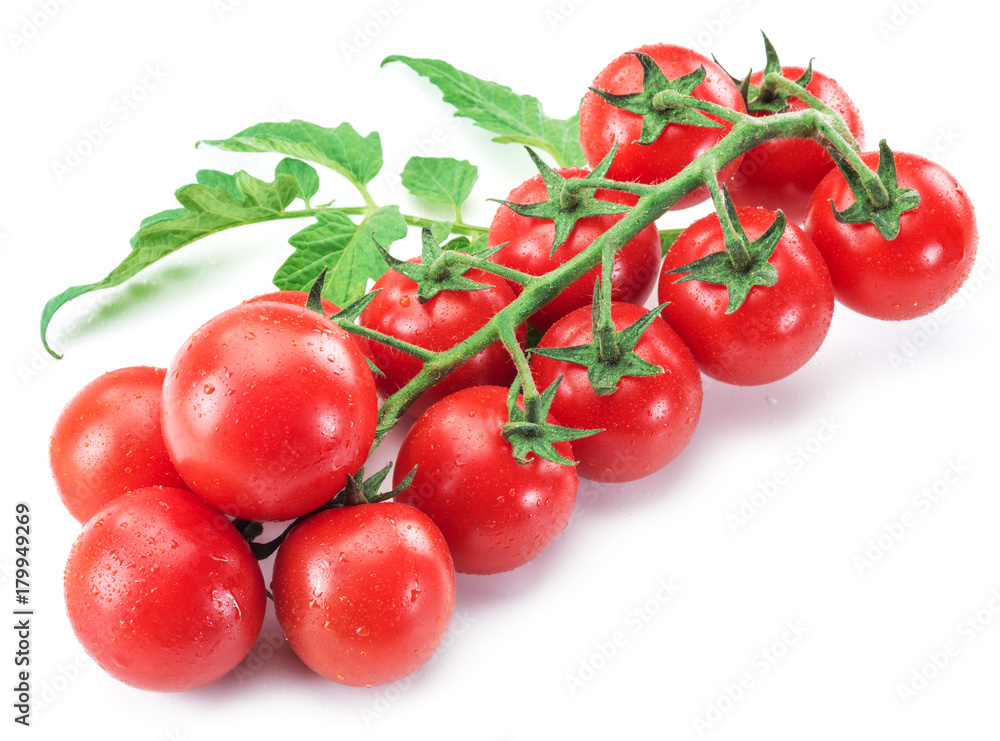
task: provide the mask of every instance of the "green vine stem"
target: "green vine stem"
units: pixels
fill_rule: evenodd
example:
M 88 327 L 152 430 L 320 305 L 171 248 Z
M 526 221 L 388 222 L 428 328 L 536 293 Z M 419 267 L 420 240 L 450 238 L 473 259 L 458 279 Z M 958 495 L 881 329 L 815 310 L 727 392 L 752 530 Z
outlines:
M 554 270 L 527 283 L 518 298 L 491 318 L 481 329 L 449 350 L 433 354 L 414 378 L 386 400 L 380 411 L 378 428 L 373 449 L 396 424 L 417 397 L 468 359 L 502 338 L 502 328 L 518 326 L 566 287 L 600 263 L 605 253 L 612 255 L 644 228 L 665 213 L 684 196 L 712 181 L 726 165 L 765 141 L 782 138 L 814 139 L 876 180 L 877 176 L 861 163 L 854 140 L 845 138 L 841 133 L 847 126 L 835 112 L 825 106 L 761 117 L 736 112 L 687 96 L 681 96 L 685 104 L 732 122 L 733 128 L 723 139 L 670 179 L 660 184 L 636 188 L 635 184 L 600 181 L 599 186 L 638 193 L 639 197 L 635 206 L 612 227 L 574 257 Z M 797 88 L 795 95 L 805 92 Z

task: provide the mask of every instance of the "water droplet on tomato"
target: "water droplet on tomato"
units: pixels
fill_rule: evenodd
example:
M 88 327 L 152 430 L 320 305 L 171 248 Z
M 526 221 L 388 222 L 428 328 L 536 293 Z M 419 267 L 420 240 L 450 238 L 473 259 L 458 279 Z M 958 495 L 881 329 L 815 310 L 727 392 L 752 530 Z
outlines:
M 408 307 L 410 304 L 410 297 L 404 295 L 404 296 L 400 297 L 399 302 L 400 306 L 404 307 Z
M 214 393 L 215 389 L 214 385 L 210 384 L 206 384 L 203 388 L 203 392 L 206 394 L 210 394 Z
M 369 634 L 369 630 L 366 626 L 362 626 L 356 629 L 356 634 L 362 637 L 367 637 Z

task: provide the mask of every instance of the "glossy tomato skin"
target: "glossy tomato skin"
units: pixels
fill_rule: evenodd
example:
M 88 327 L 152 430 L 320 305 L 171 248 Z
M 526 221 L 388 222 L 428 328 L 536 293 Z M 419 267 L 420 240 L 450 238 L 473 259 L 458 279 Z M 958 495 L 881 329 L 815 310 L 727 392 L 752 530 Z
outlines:
M 177 691 L 197 688 L 224 676 L 246 656 L 260 632 L 266 608 L 264 580 L 250 548 L 226 517 L 186 491 L 164 487 L 152 487 L 131 491 L 102 508 L 89 520 L 71 549 L 64 576 L 67 613 L 75 634 L 89 655 L 107 672 L 124 683 L 144 690 Z
M 516 298 L 509 284 L 503 279 L 473 268 L 463 275 L 489 288 L 472 291 L 445 290 L 423 303 L 418 300 L 417 283 L 392 269 L 376 280 L 372 289 L 381 291 L 358 317 L 361 325 L 430 350 L 440 351 L 449 349 L 482 328 L 493 316 L 512 302 Z M 409 414 L 414 417 L 440 398 L 459 389 L 484 384 L 508 385 L 516 375 L 513 362 L 501 343 L 497 342 L 476 355 L 418 398 L 410 408 Z M 375 378 L 379 391 L 386 397 L 398 391 L 423 368 L 422 361 L 395 349 L 373 341 L 371 346 L 374 363 L 386 376 Z M 522 346 L 526 343 L 526 328 L 523 324 L 515 333 Z
M 834 166 L 832 158 L 818 142 L 802 139 L 783 139 L 764 142 L 746 154 L 739 169 L 728 185 L 736 206 L 759 206 L 774 211 L 781 209 L 789 219 L 801 225 L 808 203 L 817 185 Z M 837 112 L 841 116 L 860 147 L 864 148 L 864 129 L 858 109 L 837 81 L 815 70 L 806 90 Z M 797 80 L 805 72 L 802 67 L 782 67 L 782 76 L 791 80 Z M 799 99 L 792 96 L 786 111 L 799 111 L 809 107 Z M 763 73 L 759 71 L 751 75 L 751 84 L 759 85 Z M 757 112 L 755 116 L 772 115 L 765 112 Z
M 671 302 L 661 314 L 689 348 L 703 373 L 720 381 L 737 385 L 759 385 L 773 382 L 785 377 L 804 365 L 818 350 L 829 329 L 834 307 L 833 287 L 828 270 L 818 250 L 802 229 L 789 222 L 769 262 L 779 271 L 777 283 L 770 287 L 754 286 L 741 308 L 727 316 L 728 292 L 725 287 L 695 280 L 674 282 L 683 275 L 667 272 L 723 248 L 723 239 L 717 215 L 712 214 L 693 223 L 677 239 L 668 252 L 661 270 L 658 292 L 659 302 Z M 775 214 L 764 209 L 744 208 L 736 212 L 750 240 L 756 239 L 774 222 Z
M 587 217 L 579 220 L 563 244 L 550 256 L 556 230 L 553 221 L 522 216 L 502 204 L 496 212 L 488 234 L 488 248 L 507 244 L 489 259 L 493 262 L 533 275 L 541 275 L 558 267 L 577 255 L 622 218 L 624 214 Z M 654 284 L 661 256 L 661 242 L 655 224 L 650 224 L 621 248 L 614 258 L 612 272 L 612 292 L 614 300 L 642 304 L 649 295 Z M 600 277 L 601 269 L 599 265 L 566 288 L 555 298 L 528 318 L 529 324 L 545 330 L 557 320 L 575 309 L 591 303 L 595 281 Z M 512 203 L 529 204 L 548 200 L 548 194 L 540 174 L 515 187 L 506 199 Z M 610 191 L 597 191 L 596 196 L 599 200 L 627 204 L 633 197 Z M 584 178 L 589 172 L 583 168 L 564 168 L 556 171 L 567 178 Z M 521 286 L 511 285 L 517 293 Z
M 275 302 L 291 304 L 305 310 L 309 292 L 292 290 L 283 290 L 260 295 L 248 299 L 243 303 Z M 371 351 L 367 340 L 360 336 L 351 334 L 351 338 L 358 346 L 367 358 L 371 359 Z M 328 317 L 340 311 L 340 307 L 325 298 L 321 298 L 324 315 Z
M 160 431 L 161 393 L 166 370 L 160 368 L 137 366 L 107 372 L 84 387 L 71 399 L 58 418 L 50 440 L 50 465 L 61 499 L 68 510 L 82 525 L 98 510 L 127 491 L 157 485 L 186 488 L 169 457 Z
M 805 227 L 829 265 L 837 298 L 844 305 L 866 316 L 889 320 L 903 320 L 922 316 L 938 308 L 957 292 L 971 271 L 978 245 L 978 232 L 973 204 L 960 184 L 942 167 L 920 156 L 897 152 L 895 158 L 899 186 L 918 190 L 921 200 L 917 208 L 901 214 L 899 235 L 892 241 L 884 239 L 872 224 L 843 224 L 835 219 L 829 200 L 841 211 L 855 201 L 839 169 L 829 173 L 817 188 L 808 208 Z M 878 166 L 879 153 L 862 153 L 864 163 L 874 169 Z
M 604 429 L 599 434 L 573 441 L 573 451 L 578 462 L 577 473 L 584 478 L 611 483 L 635 480 L 663 468 L 679 454 L 688 443 L 698 423 L 702 402 L 701 376 L 691 352 L 665 321 L 657 317 L 644 334 L 634 350 L 641 358 L 665 369 L 660 375 L 643 377 L 627 376 L 622 378 L 615 392 L 609 395 L 596 395 L 590 383 L 586 367 L 537 355 L 531 358 L 532 373 L 539 388 L 546 388 L 559 377 L 563 377 L 550 410 L 564 425 L 584 429 Z M 593 339 L 591 308 L 584 307 L 569 314 L 550 328 L 539 342 L 538 348 L 571 346 L 591 343 Z M 611 316 L 616 330 L 623 330 L 641 318 L 647 311 L 641 307 L 625 303 L 612 303 Z
M 618 150 L 608 175 L 612 179 L 655 184 L 669 179 L 723 138 L 733 128 L 730 123 L 709 117 L 724 125 L 720 128 L 669 123 L 656 141 L 648 145 L 639 144 L 642 127 L 642 116 L 612 106 L 589 90 L 583 98 L 580 110 L 580 141 L 588 163 L 592 168 L 617 144 Z M 687 48 L 665 44 L 644 45 L 635 50 L 650 55 L 668 79 L 673 80 L 704 66 L 707 78 L 692 92 L 694 97 L 741 112 L 747 111 L 741 94 L 726 72 L 711 60 Z M 641 93 L 643 87 L 642 65 L 636 57 L 628 52 L 615 59 L 597 75 L 591 86 L 615 94 Z M 709 196 L 706 188 L 700 188 L 681 199 L 673 208 L 684 208 L 705 200 Z M 720 177 L 725 180 L 732 176 L 740 165 L 738 159 L 723 169 Z
M 273 568 L 272 589 L 278 621 L 293 650 L 313 671 L 330 680 L 350 686 L 371 686 L 392 682 L 412 674 L 429 660 L 447 631 L 455 603 L 455 572 L 442 534 L 424 514 L 414 508 L 392 502 L 329 509 L 301 521 L 279 547 Z
M 449 546 L 457 572 L 477 574 L 501 573 L 525 564 L 546 549 L 567 526 L 574 504 L 578 482 L 575 468 L 531 457 L 527 464 L 520 464 L 514 459 L 511 447 L 501 436 L 501 427 L 508 419 L 506 401 L 508 390 L 500 387 L 486 386 L 463 389 L 440 400 L 417 419 L 403 441 L 393 469 L 395 485 L 417 466 L 412 485 L 394 498 L 398 502 L 412 505 L 426 513 L 441 530 Z M 574 458 L 569 442 L 554 446 L 564 457 Z M 551 415 L 548 421 L 559 424 Z
M 168 370 L 163 389 L 163 435 L 172 460 L 190 489 L 215 507 L 236 517 L 259 520 L 288 520 L 308 513 L 335 496 L 366 459 L 376 429 L 377 397 L 371 372 L 350 336 L 318 314 L 286 304 L 263 302 L 236 306 L 205 323 L 178 352 Z

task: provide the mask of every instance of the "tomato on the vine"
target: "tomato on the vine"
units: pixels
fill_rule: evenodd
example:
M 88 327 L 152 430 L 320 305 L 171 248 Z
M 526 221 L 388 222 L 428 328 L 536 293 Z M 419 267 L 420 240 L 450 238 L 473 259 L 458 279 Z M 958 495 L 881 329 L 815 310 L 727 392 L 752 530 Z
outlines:
M 819 349 L 829 329 L 834 307 L 834 293 L 829 272 L 819 251 L 803 230 L 789 222 L 769 261 L 778 272 L 777 282 L 771 286 L 753 285 L 742 306 L 732 313 L 727 313 L 728 296 L 726 287 L 698 280 L 678 281 L 681 276 L 671 271 L 707 255 L 724 249 L 724 240 L 718 216 L 711 214 L 691 224 L 672 245 L 661 268 L 658 296 L 660 303 L 669 302 L 661 314 L 690 349 L 701 370 L 712 378 L 736 385 L 758 385 L 780 380 L 803 366 Z M 755 239 L 766 231 L 776 219 L 775 213 L 761 208 L 740 208 L 736 212 L 748 238 Z
M 506 280 L 477 269 L 469 269 L 463 276 L 487 287 L 477 290 L 444 290 L 426 301 L 419 300 L 417 282 L 391 268 L 374 283 L 371 291 L 381 291 L 359 315 L 359 324 L 432 351 L 448 350 L 480 329 L 496 314 L 514 301 L 515 295 Z M 516 373 L 507 350 L 498 342 L 478 353 L 418 398 L 410 408 L 410 416 L 415 416 L 439 399 L 459 389 L 486 384 L 509 385 Z M 377 388 L 385 397 L 395 393 L 421 371 L 424 362 L 402 351 L 372 340 L 370 344 L 374 363 L 385 375 L 376 379 Z M 523 325 L 517 329 L 517 337 L 523 346 L 528 335 Z M 420 263 L 419 257 L 409 262 Z
M 512 570 L 537 556 L 555 540 L 568 523 L 576 497 L 577 479 L 575 468 L 531 456 L 526 464 L 516 462 L 511 446 L 501 435 L 503 425 L 508 421 L 507 389 L 493 386 L 479 386 L 458 391 L 436 403 L 417 419 L 402 443 L 394 467 L 394 484 L 399 484 L 416 465 L 416 472 L 410 486 L 394 499 L 424 511 L 440 529 L 448 543 L 457 572 L 487 574 Z M 562 456 L 572 459 L 571 445 L 565 442 L 554 445 Z
M 516 213 L 505 205 L 500 205 L 489 229 L 487 247 L 502 247 L 489 259 L 496 263 L 532 275 L 542 275 L 555 269 L 577 255 L 622 218 L 625 214 L 602 214 L 578 219 L 565 241 L 553 252 L 555 225 L 553 220 L 534 218 Z M 654 284 L 661 255 L 661 243 L 655 223 L 651 223 L 622 247 L 614 256 L 611 281 L 614 300 L 642 304 L 649 295 Z M 533 326 L 545 330 L 558 319 L 575 309 L 590 304 L 594 282 L 600 275 L 602 268 L 598 265 L 568 286 L 547 304 L 533 313 L 528 321 Z M 518 204 L 531 204 L 546 200 L 548 196 L 545 182 L 540 173 L 513 189 L 506 200 Z M 635 198 L 627 194 L 608 190 L 598 190 L 595 195 L 596 200 L 633 206 Z M 555 170 L 565 178 L 583 178 L 589 173 L 587 169 L 574 167 Z M 521 286 L 514 286 L 514 290 L 520 293 Z
M 88 654 L 108 673 L 128 685 L 147 690 L 178 691 L 204 686 L 229 672 L 247 655 L 261 630 L 267 599 L 261 571 L 248 545 L 227 518 L 188 491 L 164 487 L 151 487 L 129 491 L 100 510 L 87 522 L 70 551 L 64 577 L 67 613 L 74 632 Z
M 50 465 L 60 497 L 68 510 L 79 522 L 84 523 L 98 510 L 127 491 L 157 485 L 186 488 L 169 457 L 161 433 L 161 393 L 166 370 L 138 365 L 108 372 L 87 384 L 73 397 L 60 414 L 50 440 Z
M 898 187 L 915 189 L 920 195 L 919 206 L 901 214 L 899 235 L 891 240 L 885 239 L 873 225 L 843 223 L 836 218 L 829 201 L 841 212 L 855 201 L 851 190 L 839 169 L 829 173 L 818 186 L 809 205 L 804 227 L 829 265 L 837 299 L 846 306 L 864 315 L 880 319 L 901 320 L 919 317 L 938 308 L 957 292 L 970 273 L 977 251 L 978 233 L 973 204 L 957 180 L 941 166 L 917 155 L 896 152 L 894 156 Z M 879 162 L 879 152 L 868 152 L 860 155 L 867 166 L 875 170 Z
M 295 654 L 315 672 L 332 681 L 353 686 L 371 686 L 391 682 L 412 674 L 429 660 L 446 633 L 454 609 L 455 595 L 455 573 L 444 537 L 427 516 L 415 508 L 392 502 L 335 508 L 312 515 L 295 526 L 277 551 L 271 584 L 278 621 Z
M 641 144 L 644 125 L 643 116 L 613 105 L 592 90 L 584 95 L 580 110 L 580 141 L 588 163 L 593 167 L 617 144 L 617 152 L 608 175 L 611 179 L 656 184 L 672 177 L 722 139 L 732 129 L 732 124 L 707 113 L 706 125 L 672 122 L 667 124 L 655 140 L 648 144 Z M 696 98 L 740 112 L 747 111 L 742 95 L 727 73 L 710 59 L 687 48 L 666 44 L 640 46 L 634 51 L 647 55 L 654 61 L 667 79 L 672 81 L 704 68 L 706 78 L 687 93 Z M 632 52 L 617 57 L 596 76 L 591 87 L 615 95 L 636 94 L 644 91 L 643 65 Z M 708 198 L 707 188 L 700 188 L 681 199 L 674 208 L 691 206 Z M 720 176 L 724 181 L 736 172 L 740 162 L 738 157 L 721 170 Z
M 642 359 L 664 369 L 658 376 L 623 376 L 611 395 L 599 395 L 594 391 L 585 366 L 536 354 L 531 358 L 531 368 L 537 386 L 545 388 L 562 376 L 550 411 L 566 426 L 584 429 L 604 428 L 602 432 L 573 442 L 578 475 L 603 482 L 625 482 L 648 475 L 662 468 L 675 458 L 689 442 L 700 416 L 702 397 L 701 376 L 691 352 L 666 322 L 657 317 L 643 334 L 634 350 Z M 585 306 L 564 317 L 549 329 L 538 344 L 538 348 L 570 347 L 594 342 L 591 308 Z M 622 330 L 639 320 L 647 311 L 631 303 L 611 303 L 611 316 L 616 330 Z
M 204 324 L 177 353 L 168 370 L 163 389 L 163 435 L 171 459 L 190 489 L 218 509 L 240 518 L 260 520 L 288 520 L 310 512 L 336 495 L 366 459 L 375 434 L 377 398 L 372 375 L 359 349 L 348 334 L 317 313 L 281 303 L 265 302 L 235 306 Z
M 817 185 L 834 166 L 833 158 L 819 143 L 805 139 L 779 139 L 762 143 L 745 155 L 738 170 L 729 183 L 730 192 L 737 206 L 759 206 L 772 210 L 781 209 L 791 221 L 801 223 L 805 215 L 807 205 Z M 820 72 L 812 70 L 811 77 L 805 89 L 840 115 L 860 147 L 864 148 L 864 129 L 857 107 L 836 81 Z M 806 70 L 800 67 L 782 66 L 781 75 L 790 80 L 799 80 Z M 809 106 L 797 97 L 789 97 L 785 112 L 804 110 Z M 759 85 L 764 72 L 756 71 L 750 78 L 751 85 Z M 757 116 L 773 115 L 765 111 L 751 114 Z

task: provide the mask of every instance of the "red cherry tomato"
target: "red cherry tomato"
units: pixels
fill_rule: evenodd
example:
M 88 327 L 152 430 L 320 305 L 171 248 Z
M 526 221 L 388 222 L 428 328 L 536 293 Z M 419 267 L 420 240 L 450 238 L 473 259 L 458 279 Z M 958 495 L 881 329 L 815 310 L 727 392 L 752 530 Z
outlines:
M 127 491 L 157 485 L 186 488 L 167 453 L 160 427 L 162 385 L 166 370 L 152 367 L 128 367 L 106 373 L 85 386 L 71 399 L 58 418 L 50 442 L 50 466 L 61 498 L 68 511 L 83 524 L 98 510 Z
M 391 502 L 339 508 L 318 513 L 298 523 L 278 549 L 273 571 L 272 588 L 277 619 L 294 652 L 316 673 L 338 683 L 355 686 L 370 686 L 391 682 L 412 674 L 429 660 L 446 633 L 455 603 L 455 575 L 447 545 L 439 530 L 422 512 L 408 506 Z
M 577 255 L 622 218 L 625 214 L 592 216 L 579 219 L 567 238 L 551 256 L 556 227 L 552 220 L 521 216 L 502 204 L 496 212 L 488 234 L 488 246 L 493 248 L 508 243 L 489 259 L 493 262 L 533 275 L 541 275 L 558 267 Z M 618 251 L 613 260 L 612 291 L 614 300 L 642 304 L 652 291 L 661 257 L 661 242 L 655 224 L 650 224 Z M 601 267 L 597 266 L 567 287 L 555 298 L 533 314 L 528 321 L 533 326 L 544 329 L 566 314 L 591 302 L 594 284 L 601 274 Z M 515 188 L 506 199 L 512 203 L 529 204 L 547 200 L 548 194 L 541 175 L 536 175 Z M 609 191 L 597 191 L 596 198 L 616 204 L 635 200 L 626 194 Z M 582 168 L 564 168 L 556 171 L 566 178 L 585 177 L 589 172 Z M 521 286 L 512 286 L 519 294 Z
M 702 372 L 718 380 L 737 385 L 756 385 L 769 383 L 785 377 L 804 365 L 818 350 L 829 329 L 834 305 L 833 288 L 828 270 L 817 248 L 800 228 L 789 222 L 770 260 L 779 273 L 777 283 L 771 287 L 753 286 L 741 308 L 727 315 L 728 291 L 726 287 L 696 280 L 676 282 L 682 275 L 667 272 L 724 248 L 724 242 L 718 216 L 711 214 L 691 224 L 677 239 L 668 252 L 661 270 L 658 294 L 660 303 L 671 302 L 661 314 L 690 349 Z M 743 208 L 736 211 L 749 239 L 756 239 L 774 222 L 775 213 L 762 209 Z
M 248 654 L 260 631 L 265 613 L 266 599 L 263 577 L 249 546 L 224 516 L 187 491 L 163 487 L 152 487 L 130 491 L 101 509 L 87 523 L 71 549 L 65 572 L 65 595 L 68 618 L 83 648 L 102 668 L 118 680 L 140 689 L 162 691 L 188 690 L 208 684 L 229 672 Z
M 504 572 L 522 565 L 544 551 L 567 526 L 576 497 L 577 479 L 575 468 L 531 457 L 526 465 L 515 461 L 510 444 L 501 437 L 501 426 L 508 421 L 507 389 L 485 386 L 461 390 L 442 399 L 420 416 L 403 440 L 394 468 L 394 482 L 397 486 L 415 465 L 417 471 L 410 487 L 395 497 L 395 501 L 415 506 L 427 514 L 441 530 L 448 543 L 457 572 L 487 574 Z M 563 456 L 572 459 L 570 443 L 558 443 L 555 449 Z
M 801 223 L 813 192 L 820 181 L 834 166 L 833 160 L 823 147 L 815 141 L 801 139 L 782 139 L 762 143 L 744 156 L 741 166 L 729 185 L 730 193 L 737 206 L 760 206 L 774 211 L 781 209 L 790 220 Z M 837 112 L 841 116 L 860 147 L 864 147 L 864 129 L 858 110 L 841 86 L 834 79 L 814 70 L 806 90 Z M 798 80 L 806 70 L 799 67 L 782 67 L 782 76 L 791 80 Z M 787 111 L 805 110 L 808 106 L 793 96 L 788 102 Z M 751 84 L 759 85 L 763 73 L 759 71 L 751 75 Z M 773 115 L 766 112 L 756 112 L 755 116 Z
M 190 489 L 218 509 L 237 517 L 259 520 L 288 520 L 312 511 L 337 494 L 365 460 L 375 434 L 377 398 L 371 374 L 358 347 L 345 332 L 315 312 L 306 312 L 287 304 L 264 302 L 233 307 L 204 324 L 175 356 L 163 387 L 163 435 L 172 460 Z
M 943 167 L 916 155 L 896 152 L 895 159 L 899 187 L 917 189 L 921 199 L 918 207 L 902 214 L 899 235 L 891 241 L 884 239 L 872 224 L 841 224 L 834 215 L 829 200 L 841 211 L 854 202 L 853 194 L 839 170 L 832 171 L 818 186 L 808 208 L 805 227 L 828 264 L 838 300 L 855 311 L 878 319 L 901 320 L 922 316 L 938 308 L 957 292 L 970 273 L 977 252 L 978 236 L 974 207 L 960 184 Z M 862 154 L 863 161 L 873 169 L 878 166 L 879 152 Z
M 292 290 L 283 290 L 257 296 L 242 302 L 247 303 L 271 302 L 286 303 L 305 309 L 308 298 L 308 292 Z M 351 337 L 365 355 L 371 360 L 371 350 L 366 338 L 352 334 Z M 328 317 L 340 311 L 340 307 L 325 298 L 320 298 L 324 314 Z
M 699 419 L 702 401 L 701 377 L 691 352 L 666 322 L 657 317 L 644 334 L 634 350 L 641 358 L 664 369 L 663 373 L 653 376 L 627 376 L 622 378 L 615 392 L 609 395 L 598 395 L 593 391 L 586 367 L 537 355 L 531 358 L 532 373 L 539 388 L 546 388 L 562 375 L 551 411 L 564 425 L 584 429 L 604 429 L 599 434 L 573 441 L 573 451 L 578 462 L 577 473 L 583 477 L 604 482 L 630 481 L 653 473 L 672 461 L 688 443 Z M 593 339 L 591 308 L 585 307 L 572 312 L 550 328 L 538 344 L 539 348 L 572 346 L 591 343 Z M 612 303 L 611 314 L 616 330 L 623 330 L 642 317 L 646 310 L 628 303 Z
M 609 104 L 589 90 L 584 96 L 580 110 L 580 141 L 588 163 L 592 168 L 617 144 L 618 150 L 608 175 L 612 179 L 655 184 L 669 179 L 722 139 L 733 128 L 730 123 L 708 116 L 722 124 L 722 128 L 670 123 L 653 143 L 646 145 L 639 144 L 643 122 L 641 116 Z M 693 97 L 741 112 L 747 111 L 739 90 L 725 71 L 709 59 L 687 48 L 665 44 L 640 46 L 636 51 L 645 53 L 653 59 L 668 79 L 673 80 L 703 67 L 706 71 L 706 79 L 692 91 Z M 643 92 L 643 72 L 641 63 L 632 53 L 626 53 L 615 59 L 596 76 L 591 87 L 619 95 Z M 684 208 L 705 200 L 709 196 L 706 188 L 700 188 L 680 200 L 673 208 Z M 727 179 L 736 172 L 740 162 L 738 158 L 722 170 L 721 177 Z
M 473 268 L 465 273 L 465 277 L 489 287 L 471 291 L 444 290 L 422 304 L 418 299 L 416 282 L 391 269 L 376 281 L 372 289 L 381 291 L 362 312 L 358 320 L 361 325 L 429 350 L 440 351 L 449 349 L 481 328 L 496 314 L 516 298 L 506 280 Z M 437 400 L 458 389 L 485 384 L 507 385 L 514 379 L 515 371 L 508 352 L 498 341 L 473 357 L 417 399 L 409 410 L 410 416 L 416 416 Z M 371 346 L 374 363 L 386 376 L 375 378 L 379 390 L 385 397 L 395 393 L 414 377 L 424 366 L 421 360 L 372 340 Z M 526 328 L 522 325 L 515 334 L 523 346 L 526 342 Z M 410 262 L 420 262 L 418 257 Z

